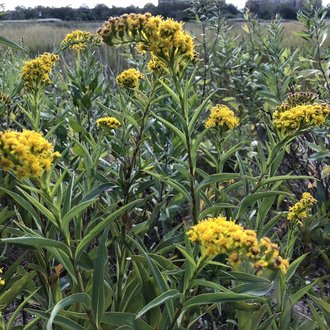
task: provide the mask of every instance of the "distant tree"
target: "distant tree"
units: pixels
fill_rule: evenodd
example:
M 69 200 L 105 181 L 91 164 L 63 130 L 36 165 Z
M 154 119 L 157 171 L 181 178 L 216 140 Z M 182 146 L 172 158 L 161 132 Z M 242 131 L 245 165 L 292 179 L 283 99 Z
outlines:
M 158 10 L 156 6 L 155 5 L 151 3 L 147 3 L 143 8 L 143 12 L 149 12 L 153 15 L 157 14 Z
M 16 7 L 15 10 L 6 12 L 5 19 L 10 19 L 14 20 L 23 19 L 52 18 L 56 18 L 64 20 L 81 21 L 103 21 L 107 19 L 111 16 L 118 16 L 127 13 L 136 13 L 149 12 L 154 15 L 159 15 L 185 21 L 191 19 L 188 9 L 191 6 L 189 2 L 174 1 L 173 3 L 162 3 L 156 6 L 151 3 L 145 5 L 142 9 L 135 6 L 130 6 L 125 8 L 119 7 L 112 7 L 110 8 L 103 4 L 100 4 L 91 9 L 83 6 L 79 8 L 63 7 L 50 7 L 38 6 L 34 8 L 28 8 L 21 6 Z M 222 6 L 224 15 L 231 17 L 240 14 L 236 7 L 231 4 L 227 5 L 224 0 L 201 0 L 201 3 L 209 1 L 210 2 L 214 2 Z
M 293 8 L 293 6 L 288 3 L 285 3 L 281 5 L 279 11 L 280 16 L 285 19 L 296 19 L 297 17 L 297 12 L 295 8 Z

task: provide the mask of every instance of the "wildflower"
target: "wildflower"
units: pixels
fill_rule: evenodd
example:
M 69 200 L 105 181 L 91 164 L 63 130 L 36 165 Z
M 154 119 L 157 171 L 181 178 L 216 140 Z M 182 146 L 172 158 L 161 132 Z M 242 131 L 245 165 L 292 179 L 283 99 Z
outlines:
M 143 76 L 139 71 L 133 68 L 132 68 L 122 72 L 121 74 L 116 77 L 116 82 L 121 86 L 127 88 L 133 89 L 137 88 L 140 80 Z
M 235 116 L 234 112 L 231 110 L 226 106 L 221 104 L 218 104 L 211 109 L 211 113 L 206 122 L 205 125 L 206 128 L 212 127 L 213 128 L 221 128 L 225 130 L 233 129 L 233 128 L 237 127 L 239 123 L 239 119 Z
M 138 49 L 142 52 L 149 52 L 161 60 L 169 63 L 171 59 L 176 59 L 180 61 L 189 60 L 193 60 L 195 56 L 195 49 L 193 39 L 188 33 L 183 30 L 183 24 L 172 19 L 164 19 L 160 16 L 153 16 L 149 13 L 143 14 L 125 14 L 119 17 L 110 17 L 97 32 L 104 42 L 111 46 L 130 42 L 137 44 Z
M 205 219 L 193 227 L 187 233 L 191 241 L 199 243 L 207 256 L 213 257 L 219 254 L 223 254 L 227 255 L 229 264 L 235 268 L 243 261 L 248 261 L 253 262 L 255 270 L 259 272 L 264 268 L 279 270 L 286 272 L 288 265 L 288 260 L 282 259 L 279 255 L 279 249 L 278 245 L 272 242 L 269 238 L 265 237 L 258 241 L 257 236 L 255 231 L 246 229 L 232 221 L 220 216 L 216 218 L 211 218 Z
M 105 117 L 97 119 L 96 123 L 98 128 L 106 128 L 113 129 L 121 126 L 121 124 L 116 118 L 112 117 Z
M 19 177 L 40 177 L 43 173 L 45 171 L 49 170 L 54 159 L 60 157 L 60 152 L 54 152 L 51 144 L 43 138 L 41 134 L 34 131 L 25 130 L 22 132 L 8 130 L 4 132 L 0 132 L 0 167 L 5 171 L 11 170 Z
M 85 49 L 88 45 L 86 44 L 97 45 L 101 44 L 101 39 L 97 36 L 87 31 L 75 30 L 65 36 L 64 40 L 62 42 L 62 47 L 68 47 L 72 49 L 81 50 Z
M 274 121 L 274 125 L 279 129 L 285 132 L 288 131 L 293 131 L 306 128 L 313 126 L 319 125 L 319 126 L 323 125 L 326 120 L 330 117 L 330 106 L 327 104 L 308 104 L 304 105 L 298 105 L 288 110 L 281 112 L 276 110 L 273 115 Z
M 5 283 L 5 282 L 0 275 L 0 286 L 4 285 Z M 0 268 L 0 274 L 4 273 L 3 272 L 3 268 Z
M 52 83 L 50 78 L 50 74 L 55 63 L 59 59 L 58 55 L 47 53 L 43 53 L 42 55 L 32 60 L 26 61 L 22 68 L 21 75 L 22 80 L 25 81 L 26 86 L 32 88 L 36 87 L 40 85 L 48 85 Z
M 287 216 L 287 220 L 291 222 L 295 222 L 297 224 L 301 226 L 303 225 L 302 221 L 308 218 L 309 213 L 312 209 L 313 205 L 317 203 L 317 201 L 310 193 L 307 192 L 303 193 L 302 198 L 295 204 L 289 208 L 289 212 Z

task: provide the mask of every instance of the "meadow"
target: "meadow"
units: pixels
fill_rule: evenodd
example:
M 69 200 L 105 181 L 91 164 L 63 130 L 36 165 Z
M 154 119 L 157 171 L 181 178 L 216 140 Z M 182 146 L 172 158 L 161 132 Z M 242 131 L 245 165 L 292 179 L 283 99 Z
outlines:
M 0 329 L 92 330 L 133 329 L 238 329 L 243 330 L 328 329 L 330 325 L 330 151 L 330 80 L 329 25 L 324 10 L 310 3 L 298 15 L 298 22 L 284 22 L 278 17 L 269 22 L 261 22 L 247 11 L 243 21 L 232 24 L 210 10 L 195 13 L 199 23 L 181 24 L 172 20 L 144 14 L 123 15 L 102 23 L 85 24 L 77 23 L 1 23 L 0 32 L 0 207 Z
M 65 36 L 72 31 L 77 29 L 94 33 L 104 22 L 72 22 L 68 21 L 56 22 L 38 22 L 32 21 L 18 22 L 12 21 L 8 22 L 4 21 L 0 22 L 1 36 L 9 39 L 28 48 L 31 55 L 35 55 L 41 52 L 48 51 L 52 51 L 58 47 Z M 308 42 L 298 35 L 304 30 L 304 25 L 298 21 L 282 21 L 285 32 L 283 42 L 286 47 L 295 48 L 301 48 L 308 47 Z M 244 21 L 238 21 L 228 22 L 231 28 L 229 34 L 234 37 L 237 36 L 243 38 L 247 35 L 243 28 Z M 200 39 L 202 31 L 201 22 L 193 23 L 189 22 L 185 24 L 185 29 L 190 32 L 195 38 Z M 207 30 L 208 37 L 213 35 L 215 30 L 214 26 L 208 26 Z M 263 21 L 261 25 L 268 27 L 271 21 Z M 330 42 L 327 37 L 325 46 L 330 48 Z

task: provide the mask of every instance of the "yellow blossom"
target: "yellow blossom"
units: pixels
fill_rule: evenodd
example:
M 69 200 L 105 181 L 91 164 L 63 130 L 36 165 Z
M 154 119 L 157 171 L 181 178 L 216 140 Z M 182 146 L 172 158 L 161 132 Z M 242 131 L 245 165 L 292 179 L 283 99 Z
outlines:
M 221 104 L 218 104 L 212 108 L 211 111 L 210 115 L 205 123 L 205 127 L 208 128 L 210 127 L 215 128 L 220 128 L 226 130 L 232 129 L 238 126 L 239 122 L 239 120 L 235 115 L 233 111 L 231 110 L 226 106 Z
M 273 115 L 274 125 L 280 130 L 285 133 L 318 125 L 320 126 L 324 124 L 326 120 L 330 118 L 330 106 L 326 104 L 313 103 L 315 97 L 310 93 L 306 93 L 297 95 L 294 94 L 289 97 L 286 102 L 277 107 L 277 108 Z M 308 97 L 310 98 L 308 101 Z
M 113 129 L 121 126 L 121 124 L 116 118 L 112 117 L 105 117 L 97 119 L 96 123 L 98 128 L 108 128 Z
M 286 272 L 288 267 L 288 260 L 282 259 L 279 255 L 279 249 L 278 245 L 272 242 L 269 238 L 265 237 L 258 241 L 257 236 L 255 231 L 243 228 L 241 225 L 237 224 L 233 221 L 220 216 L 220 217 L 204 219 L 188 231 L 188 237 L 193 242 L 199 243 L 207 256 L 213 257 L 219 254 L 223 254 L 227 255 L 229 264 L 235 268 L 243 261 L 249 261 L 253 263 L 258 274 L 263 268 L 276 269 Z
M 81 50 L 85 49 L 88 45 L 86 44 L 97 45 L 101 44 L 101 39 L 97 36 L 87 31 L 75 30 L 65 36 L 64 40 L 62 42 L 62 46 L 64 47 L 68 47 L 72 49 Z
M 50 78 L 50 74 L 55 63 L 59 59 L 58 55 L 48 53 L 44 53 L 35 59 L 31 60 L 25 62 L 22 68 L 21 75 L 22 80 L 25 81 L 25 86 L 32 88 L 37 87 L 41 85 L 48 85 L 52 83 Z
M 116 78 L 116 82 L 121 86 L 127 88 L 134 89 L 138 87 L 139 83 L 140 80 L 143 76 L 140 71 L 137 70 L 133 68 L 131 68 L 129 69 L 124 71 L 119 75 Z
M 299 225 L 303 225 L 302 221 L 306 219 L 308 216 L 313 206 L 313 205 L 317 203 L 317 201 L 310 193 L 307 192 L 303 193 L 302 198 L 295 204 L 289 208 L 289 212 L 287 216 L 288 221 L 297 223 Z
M 40 177 L 43 173 L 45 171 L 49 170 L 52 164 L 53 160 L 61 156 L 59 152 L 54 152 L 51 144 L 43 138 L 41 134 L 34 131 L 25 130 L 22 132 L 8 130 L 4 132 L 0 132 L 0 167 L 5 171 L 11 170 L 19 177 Z
M 192 38 L 188 33 L 183 30 L 183 24 L 172 19 L 165 19 L 160 16 L 153 16 L 149 13 L 144 14 L 125 14 L 119 17 L 110 17 L 97 32 L 106 44 L 110 45 L 121 44 L 130 42 L 137 43 L 139 51 L 143 52 L 147 51 L 161 60 L 169 63 L 171 59 L 175 59 L 179 61 L 193 60 L 195 56 L 195 46 Z

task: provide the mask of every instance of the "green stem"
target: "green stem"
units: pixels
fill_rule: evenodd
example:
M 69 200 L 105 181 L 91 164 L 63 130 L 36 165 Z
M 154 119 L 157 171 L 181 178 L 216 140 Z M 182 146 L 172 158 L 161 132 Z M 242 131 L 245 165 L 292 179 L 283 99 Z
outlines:
M 125 177 L 125 181 L 123 189 L 124 201 L 124 205 L 128 204 L 130 197 L 129 190 L 133 182 L 132 173 L 135 167 L 140 149 L 144 133 L 146 122 L 152 101 L 156 92 L 158 84 L 156 82 L 153 87 L 147 103 L 143 112 L 140 129 L 136 138 L 135 145 L 132 156 L 128 165 L 126 169 Z M 129 215 L 128 211 L 123 214 L 122 220 L 123 218 L 123 225 L 122 230 L 123 238 L 126 233 L 130 230 L 132 225 L 129 221 Z
M 183 297 L 180 302 L 176 312 L 172 321 L 169 327 L 169 330 L 171 330 L 174 328 L 177 321 L 182 311 L 183 307 L 187 297 L 190 292 L 190 286 L 189 284 L 183 293 Z M 205 262 L 208 258 L 206 255 L 203 255 L 199 260 L 199 261 L 195 270 L 190 279 L 190 283 L 194 280 L 200 271 L 204 268 Z
M 192 211 L 192 221 L 195 226 L 198 221 L 198 206 L 196 193 L 195 182 L 195 167 L 193 163 L 191 135 L 189 131 L 189 120 L 188 109 L 186 109 L 184 98 L 181 87 L 181 81 L 179 81 L 173 64 L 170 66 L 172 74 L 174 83 L 179 97 L 181 110 L 181 114 L 186 121 L 186 126 L 184 129 L 184 133 L 187 151 L 188 159 L 188 167 L 190 175 L 189 182 L 190 190 L 190 194 L 192 202 L 191 213 Z

